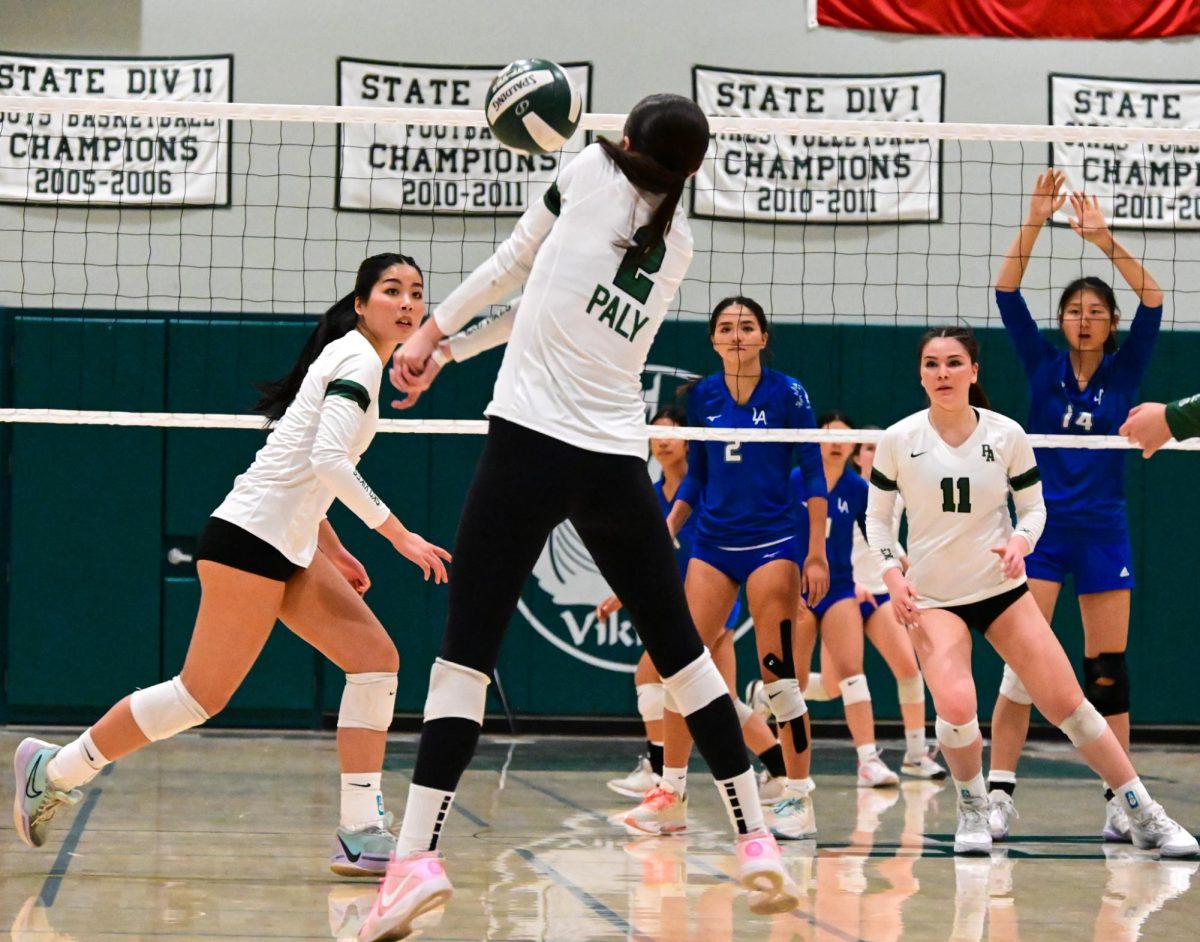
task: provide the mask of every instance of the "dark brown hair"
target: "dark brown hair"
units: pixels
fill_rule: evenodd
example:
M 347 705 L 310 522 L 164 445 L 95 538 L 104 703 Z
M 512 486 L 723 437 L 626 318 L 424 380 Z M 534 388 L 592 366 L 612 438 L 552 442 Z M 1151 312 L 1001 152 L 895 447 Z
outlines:
M 711 312 L 708 323 L 708 331 L 710 338 L 714 335 L 719 317 L 730 306 L 739 305 L 748 310 L 755 318 L 761 331 L 765 334 L 769 333 L 767 318 L 763 307 L 756 301 L 750 298 L 738 295 L 725 298 L 718 302 Z
M 1083 276 L 1072 281 L 1064 288 L 1058 303 L 1058 321 L 1061 329 L 1065 309 L 1071 298 L 1080 291 L 1088 290 L 1098 295 L 1102 304 L 1110 311 L 1110 331 L 1106 339 L 1103 349 L 1105 353 L 1115 353 L 1118 348 L 1115 335 L 1117 318 L 1119 314 L 1115 293 L 1108 283 L 1096 276 Z

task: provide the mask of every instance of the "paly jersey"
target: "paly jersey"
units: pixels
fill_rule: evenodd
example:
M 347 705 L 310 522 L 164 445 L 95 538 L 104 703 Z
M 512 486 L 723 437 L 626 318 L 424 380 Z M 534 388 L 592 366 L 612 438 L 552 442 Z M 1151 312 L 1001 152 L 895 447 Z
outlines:
M 831 584 L 842 584 L 854 581 L 852 558 L 855 534 L 865 529 L 865 517 L 869 490 L 867 481 L 847 466 L 828 495 L 828 513 L 826 525 L 826 554 L 829 566 Z M 806 553 L 811 525 L 807 509 L 808 490 L 804 473 L 798 466 L 791 474 L 795 528 L 799 552 Z
M 448 335 L 461 328 L 485 307 L 511 295 L 524 283 L 518 316 L 509 317 L 511 332 L 487 415 L 496 416 L 590 451 L 645 457 L 648 446 L 641 376 L 651 345 L 691 261 L 693 242 L 683 205 L 677 208 L 665 240 L 638 263 L 629 244 L 642 238 L 659 197 L 638 191 L 596 143 L 586 148 L 561 174 L 556 184 L 520 218 L 511 236 L 438 307 L 435 315 L 439 328 Z
M 678 495 L 700 513 L 696 538 L 707 545 L 736 549 L 756 548 L 788 538 L 793 532 L 790 474 L 794 463 L 800 463 L 809 496 L 826 497 L 826 487 L 817 443 L 690 441 L 688 473 Z M 809 397 L 800 382 L 773 369 L 765 369 L 746 403 L 738 404 L 731 396 L 722 373 L 712 374 L 698 381 L 687 393 L 689 425 L 712 428 L 816 428 Z
M 1004 325 L 1011 336 L 1028 379 L 1030 396 L 1029 431 L 1036 434 L 1115 435 L 1137 399 L 1138 390 L 1149 363 L 1162 320 L 1163 309 L 1139 306 L 1127 337 L 1115 353 L 1106 354 L 1085 388 L 1080 391 L 1067 350 L 1057 348 L 1041 334 L 1020 291 L 996 291 L 996 299 Z M 1038 448 L 1036 454 L 1042 477 L 1051 530 L 1067 529 L 1106 530 L 1120 535 L 1127 528 L 1123 482 L 1126 450 Z
M 1023 584 L 1026 578 L 1006 579 L 996 548 L 1003 548 L 1016 531 L 1034 548 L 1046 520 L 1038 468 L 1026 434 L 1016 422 L 991 410 L 975 409 L 979 421 L 971 434 L 960 446 L 948 445 L 932 426 L 928 408 L 888 427 L 878 445 L 871 475 L 867 519 L 867 541 L 879 553 L 884 569 L 898 567 L 901 551 L 893 535 L 894 505 L 897 493 L 903 497 L 908 520 L 908 578 L 917 591 L 919 608 L 943 608 L 987 599 Z M 1008 506 L 1010 492 L 1018 515 L 1015 531 Z
M 382 362 L 376 350 L 362 334 L 354 330 L 326 346 L 308 370 L 296 396 L 270 434 L 248 470 L 235 479 L 233 488 L 212 515 L 235 524 L 273 546 L 294 564 L 307 568 L 316 552 L 319 525 L 335 497 L 373 529 L 386 522 L 391 512 L 356 471 L 356 465 L 375 435 L 379 419 L 378 392 L 382 376 Z

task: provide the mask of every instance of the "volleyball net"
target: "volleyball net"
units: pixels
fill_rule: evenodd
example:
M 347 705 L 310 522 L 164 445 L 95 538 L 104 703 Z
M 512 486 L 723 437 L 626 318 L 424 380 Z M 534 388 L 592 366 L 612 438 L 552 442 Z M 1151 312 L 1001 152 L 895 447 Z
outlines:
M 187 375 L 231 374 L 230 356 L 246 356 L 228 337 L 252 337 L 283 352 L 264 361 L 285 366 L 293 352 L 267 328 L 302 327 L 348 290 L 363 256 L 400 249 L 422 263 L 431 308 L 505 239 L 521 209 L 541 197 L 560 171 L 596 134 L 619 135 L 624 116 L 588 113 L 563 153 L 528 157 L 503 149 L 491 137 L 481 112 L 462 110 L 116 101 L 8 97 L 0 101 L 0 296 L 9 369 L 0 416 L 4 422 L 70 422 L 129 425 L 249 427 L 250 377 L 238 376 L 243 396 L 176 412 L 165 389 L 130 389 L 129 372 L 153 375 L 160 325 L 187 324 L 187 346 L 169 351 Z M 694 260 L 651 358 L 645 392 L 652 407 L 683 376 L 712 371 L 718 362 L 706 347 L 703 326 L 716 300 L 735 294 L 756 298 L 771 317 L 773 365 L 807 382 L 806 370 L 824 373 L 809 386 L 818 411 L 848 396 L 867 405 L 863 420 L 884 425 L 898 417 L 890 408 L 919 401 L 910 332 L 933 324 L 966 323 L 986 331 L 1000 326 L 990 287 L 1004 253 L 1020 226 L 1037 173 L 1052 165 L 1066 172 L 1069 186 L 1097 195 L 1116 236 L 1147 268 L 1167 293 L 1163 330 L 1148 392 L 1180 396 L 1195 391 L 1194 348 L 1200 318 L 1200 130 L 1031 126 L 713 117 L 711 150 L 687 197 L 696 247 Z M 1056 326 L 1057 292 L 1080 274 L 1096 274 L 1115 286 L 1127 329 L 1136 302 L 1109 260 L 1070 229 L 1068 204 L 1040 237 L 1022 287 L 1032 311 L 1046 329 Z M 477 412 L 385 421 L 383 431 L 479 433 Z M 89 370 L 97 330 L 129 348 L 108 375 Z M 1001 369 L 985 374 L 993 392 L 1022 384 L 1008 350 Z M 1117 447 L 1120 442 L 1070 437 L 1071 447 Z M 717 436 L 748 440 L 780 434 L 750 429 Z M 889 390 L 872 398 L 857 391 L 874 383 Z

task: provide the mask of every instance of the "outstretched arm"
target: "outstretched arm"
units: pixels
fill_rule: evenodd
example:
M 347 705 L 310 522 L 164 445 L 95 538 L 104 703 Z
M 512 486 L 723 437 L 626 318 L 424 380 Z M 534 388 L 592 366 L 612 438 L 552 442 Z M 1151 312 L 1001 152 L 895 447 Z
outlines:
M 1114 266 L 1128 285 L 1137 295 L 1141 303 L 1148 308 L 1157 308 L 1163 305 L 1163 293 L 1156 281 L 1139 260 L 1115 239 L 1100 209 L 1097 197 L 1074 192 L 1070 197 L 1072 209 L 1075 215 L 1071 220 L 1071 228 L 1086 241 L 1098 247 L 1113 262 Z
M 1009 292 L 1019 290 L 1035 244 L 1045 223 L 1062 207 L 1067 198 L 1063 188 L 1066 178 L 1063 172 L 1053 169 L 1049 169 L 1038 176 L 1030 201 L 1026 218 L 1005 255 L 995 282 L 995 290 Z

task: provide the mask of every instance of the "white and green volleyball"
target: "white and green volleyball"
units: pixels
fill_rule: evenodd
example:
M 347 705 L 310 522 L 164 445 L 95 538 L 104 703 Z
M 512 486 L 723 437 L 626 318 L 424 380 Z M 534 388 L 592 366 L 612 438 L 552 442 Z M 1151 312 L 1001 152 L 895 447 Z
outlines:
M 489 87 L 485 103 L 485 116 L 496 138 L 508 148 L 525 153 L 549 153 L 559 150 L 574 133 L 582 113 L 582 97 L 561 67 L 548 60 L 532 58 L 514 62 L 499 73 Z

